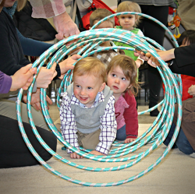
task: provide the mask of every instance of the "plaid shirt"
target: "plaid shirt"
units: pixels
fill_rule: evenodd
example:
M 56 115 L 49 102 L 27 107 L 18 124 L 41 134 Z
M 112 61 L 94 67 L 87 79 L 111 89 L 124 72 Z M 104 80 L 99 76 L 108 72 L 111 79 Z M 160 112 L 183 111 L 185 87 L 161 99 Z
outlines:
M 106 106 L 104 114 L 100 118 L 100 130 L 101 130 L 99 138 L 99 142 L 95 150 L 104 154 L 108 154 L 110 148 L 116 136 L 117 125 L 115 117 L 115 111 L 114 107 L 115 99 L 113 95 L 112 95 L 108 101 L 107 105 Z M 63 97 L 62 103 L 60 109 L 60 114 L 61 126 L 62 134 L 65 140 L 70 144 L 78 149 L 79 149 L 79 147 L 77 137 L 77 128 L 75 119 L 75 115 L 72 112 L 71 108 L 71 104 L 75 104 L 82 107 L 87 108 L 89 108 L 82 104 L 81 104 L 79 100 L 74 96 L 74 93 L 71 98 L 71 100 L 69 97 L 66 92 L 65 92 L 62 97 Z M 91 108 L 98 106 L 103 100 L 104 102 L 104 96 L 103 92 L 99 92 L 97 96 L 94 103 Z M 68 149 L 68 153 L 71 153 L 72 151 Z
M 123 50 L 117 49 L 110 49 L 112 50 L 105 51 L 95 52 L 92 56 L 99 59 L 101 62 L 105 64 L 106 68 L 107 68 L 108 65 L 113 57 L 120 54 L 125 54 Z M 109 46 L 117 46 L 111 41 L 110 40 L 111 45 Z M 101 46 L 97 46 L 99 47 L 95 47 L 94 50 L 99 49 L 97 48 L 101 48 Z
M 30 0 L 30 2 L 33 8 L 32 9 L 32 17 L 35 18 L 48 18 L 52 17 L 57 16 L 65 12 L 66 10 L 66 9 L 64 5 L 63 0 Z

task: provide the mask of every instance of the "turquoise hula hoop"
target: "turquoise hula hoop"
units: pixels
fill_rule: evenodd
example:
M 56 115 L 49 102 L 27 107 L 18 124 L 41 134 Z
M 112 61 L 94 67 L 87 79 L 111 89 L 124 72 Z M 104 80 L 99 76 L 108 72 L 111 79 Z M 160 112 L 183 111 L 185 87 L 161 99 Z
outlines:
M 31 144 L 25 132 L 21 117 L 21 101 L 23 90 L 21 89 L 18 94 L 17 103 L 16 101 L 17 117 L 20 131 L 25 142 L 30 151 L 37 160 L 47 169 L 61 178 L 70 182 L 81 185 L 95 187 L 104 187 L 120 185 L 136 180 L 152 170 L 155 166 L 159 164 L 168 153 L 176 140 L 180 127 L 182 114 L 181 89 L 181 85 L 178 87 L 179 79 L 179 75 L 178 77 L 173 74 L 167 66 L 165 62 L 161 60 L 159 56 L 150 44 L 145 40 L 152 41 L 145 38 L 141 38 L 134 34 L 125 30 L 113 29 L 102 29 L 94 30 L 95 25 L 92 30 L 82 32 L 78 35 L 74 35 L 55 44 L 46 51 L 33 63 L 33 67 L 38 67 L 38 72 L 34 77 L 31 85 L 28 90 L 27 103 L 29 122 L 35 135 L 38 140 L 47 151 L 62 162 L 79 169 L 96 172 L 105 171 L 114 171 L 128 168 L 138 163 L 159 146 L 164 140 L 168 134 L 173 118 L 175 100 L 178 104 L 178 117 L 174 134 L 172 139 L 167 147 L 160 157 L 151 165 L 145 170 L 133 176 L 117 182 L 99 183 L 85 182 L 73 179 L 55 170 L 40 157 Z M 78 150 L 62 139 L 64 138 L 54 125 L 47 109 L 46 96 L 46 90 L 42 88 L 40 96 L 41 102 L 42 112 L 47 123 L 50 129 L 58 139 L 66 147 L 84 157 L 93 160 L 103 162 L 123 162 L 128 161 L 128 163 L 123 165 L 106 168 L 99 168 L 87 167 L 71 162 L 54 152 L 44 141 L 39 134 L 33 121 L 30 104 L 31 100 L 32 89 L 36 79 L 36 77 L 40 69 L 50 56 L 55 52 L 48 63 L 47 68 L 51 68 L 54 62 L 59 62 L 72 51 L 73 51 L 80 46 L 84 47 L 78 52 L 83 58 L 104 50 L 108 50 L 116 48 L 134 50 L 133 48 L 123 47 L 105 47 L 94 51 L 93 48 L 102 43 L 100 42 L 110 40 L 124 42 L 132 46 L 136 49 L 151 53 L 152 55 L 156 57 L 161 65 L 158 69 L 165 86 L 165 97 L 157 106 L 162 105 L 162 107 L 159 114 L 153 123 L 146 132 L 139 137 L 133 142 L 126 144 L 115 142 L 114 147 L 107 156 L 97 156 L 87 153 L 90 151 L 84 149 Z M 70 70 L 69 70 L 62 81 L 58 93 L 58 102 L 60 102 L 60 94 L 65 91 L 67 86 L 71 83 L 72 75 Z M 150 16 L 144 14 L 133 12 L 124 12 L 120 13 L 114 14 L 102 20 L 96 24 L 97 25 L 109 18 L 122 14 L 137 14 L 148 18 L 159 24 L 168 32 L 169 30 L 158 21 Z M 118 158 L 137 151 L 146 144 L 151 146 L 146 150 L 129 157 Z M 74 40 L 75 42 L 69 46 L 64 45 Z M 169 32 L 177 47 L 178 46 L 170 31 Z M 143 114 L 148 111 L 144 111 L 138 114 Z

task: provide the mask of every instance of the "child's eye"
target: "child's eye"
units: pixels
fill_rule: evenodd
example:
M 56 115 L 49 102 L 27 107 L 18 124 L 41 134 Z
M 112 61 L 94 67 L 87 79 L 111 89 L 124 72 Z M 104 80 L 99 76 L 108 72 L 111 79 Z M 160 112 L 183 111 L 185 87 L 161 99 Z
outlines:
M 76 85 L 77 88 L 81 87 L 79 86 L 81 85 Z
M 125 19 L 125 16 L 120 17 L 123 19 Z
M 124 77 L 120 78 L 124 81 L 127 79 Z
M 113 77 L 116 77 L 116 74 L 112 74 Z
M 93 89 L 91 88 L 93 87 L 88 87 L 89 90 Z

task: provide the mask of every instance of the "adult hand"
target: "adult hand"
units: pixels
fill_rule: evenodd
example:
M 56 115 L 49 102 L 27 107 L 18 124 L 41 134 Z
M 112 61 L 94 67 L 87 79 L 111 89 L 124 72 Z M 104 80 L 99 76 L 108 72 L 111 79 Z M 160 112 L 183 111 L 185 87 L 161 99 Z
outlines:
M 138 56 L 145 61 L 147 61 L 147 63 L 151 66 L 157 68 L 155 67 L 160 66 L 160 64 L 156 58 L 152 55 L 150 53 L 146 53 L 146 54 L 140 51 L 136 50 L 134 52 L 135 57 L 136 56 Z
M 135 56 L 139 57 L 145 61 L 148 61 L 148 57 L 146 56 L 144 52 L 140 51 L 135 49 L 134 54 Z
M 60 68 L 61 72 L 61 76 L 58 78 L 63 79 L 64 76 L 67 71 L 74 68 L 73 64 L 82 56 L 76 54 L 72 56 L 59 63 Z
M 83 157 L 79 155 L 78 154 L 73 152 L 74 153 L 70 153 L 70 157 L 73 159 L 82 159 Z
M 50 69 L 46 69 L 46 67 L 43 67 L 41 68 L 36 80 L 37 84 L 37 87 L 40 88 L 47 88 L 48 86 L 56 75 L 57 75 L 57 73 L 55 69 L 56 69 L 56 64 L 53 64 L 51 68 Z
M 32 93 L 31 98 L 31 106 L 33 106 L 37 111 L 41 110 L 40 99 L 40 89 L 36 89 L 38 90 L 34 93 Z M 46 95 L 46 100 L 49 105 L 51 105 L 52 105 L 52 100 L 47 96 Z M 27 94 L 23 95 L 23 100 L 26 104 L 27 102 Z M 48 110 L 49 108 L 49 107 L 48 105 Z
M 134 55 L 136 56 L 140 56 L 140 58 L 141 58 L 146 61 L 147 61 L 148 64 L 154 67 L 160 66 L 160 64 L 156 58 L 149 53 L 144 54 L 143 52 L 136 50 L 135 49 Z M 155 49 L 160 57 L 161 57 L 161 59 L 165 61 L 165 62 L 175 58 L 174 51 L 176 49 L 171 49 L 166 51 L 162 51 L 158 49 Z
M 36 68 L 31 68 L 32 66 L 32 64 L 29 64 L 25 66 L 20 69 L 12 76 L 11 75 L 12 79 L 12 84 L 10 90 L 10 91 L 14 91 L 20 88 L 24 88 L 22 89 L 27 90 L 33 80 L 33 75 L 36 74 Z
M 188 89 L 188 93 L 193 96 L 195 96 L 195 85 L 191 85 Z
M 53 18 L 54 24 L 58 33 L 56 36 L 57 39 L 60 40 L 61 40 L 67 37 L 74 35 L 81 33 L 80 32 L 77 26 L 72 20 L 71 18 L 67 12 L 65 12 L 61 14 L 57 16 L 56 16 Z

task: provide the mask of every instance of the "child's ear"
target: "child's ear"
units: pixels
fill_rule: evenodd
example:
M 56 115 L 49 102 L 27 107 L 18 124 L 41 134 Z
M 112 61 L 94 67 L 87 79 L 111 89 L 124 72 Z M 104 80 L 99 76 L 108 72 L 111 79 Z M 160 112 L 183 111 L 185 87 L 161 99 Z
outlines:
M 89 27 L 89 31 L 91 28 L 92 27 Z
M 99 92 L 103 91 L 105 87 L 106 83 L 104 82 L 103 82 L 99 90 Z

